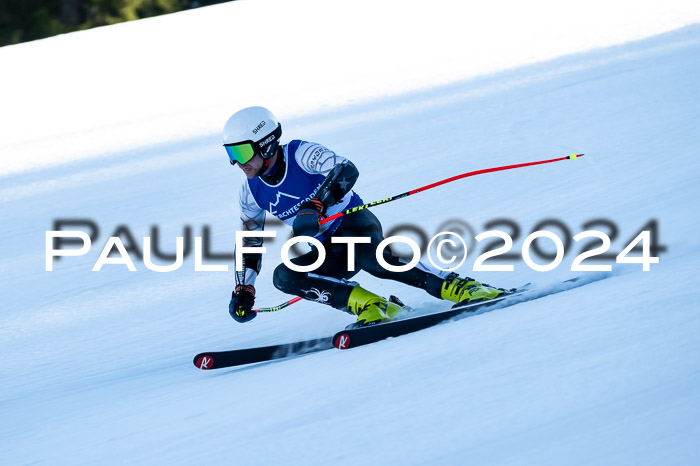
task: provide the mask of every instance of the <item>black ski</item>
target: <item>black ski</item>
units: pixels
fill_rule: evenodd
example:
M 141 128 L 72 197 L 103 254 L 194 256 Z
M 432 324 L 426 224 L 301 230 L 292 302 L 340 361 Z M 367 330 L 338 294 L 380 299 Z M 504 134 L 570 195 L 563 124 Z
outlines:
M 335 337 L 322 338 L 291 343 L 244 349 L 213 352 L 200 353 L 195 356 L 193 362 L 198 369 L 206 370 L 237 366 L 291 357 L 326 350 L 334 347 Z M 435 321 L 433 325 L 461 313 L 497 304 L 507 297 L 516 295 L 521 293 L 515 293 L 504 297 L 500 297 L 493 300 L 472 304 L 431 315 L 436 317 L 446 315 L 442 319 Z M 361 327 L 355 330 L 384 327 L 385 323 L 371 327 Z M 379 339 L 379 340 L 393 336 L 399 335 L 389 335 Z M 415 318 L 409 318 L 405 320 L 415 320 Z M 369 340 L 361 344 L 369 344 Z M 404 328 L 400 326 L 395 328 Z M 375 331 L 374 335 L 378 335 Z M 356 344 L 352 346 L 360 346 Z
M 412 316 L 385 323 L 348 329 L 338 332 L 332 337 L 320 338 L 298 342 L 245 349 L 200 353 L 194 357 L 193 363 L 198 369 L 206 370 L 237 366 L 285 358 L 322 351 L 335 347 L 339 349 L 347 349 L 422 330 L 462 315 L 473 315 L 495 309 L 499 309 L 582 286 L 609 277 L 609 273 L 593 276 L 579 277 L 563 282 L 571 285 L 563 289 L 545 290 L 534 290 L 524 289 L 492 300 L 471 304 L 429 314 Z
M 196 367 L 203 370 L 215 369 L 242 365 L 278 359 L 320 351 L 332 348 L 333 346 L 331 337 L 322 338 L 298 342 L 261 347 L 246 349 L 201 353 L 195 356 L 193 361 Z
M 511 306 L 519 303 L 536 299 L 572 289 L 608 277 L 608 274 L 589 276 L 587 281 L 581 276 L 562 282 L 568 285 L 566 288 L 549 291 L 523 290 L 491 300 L 453 308 L 449 310 L 400 319 L 384 323 L 347 329 L 336 333 L 332 340 L 334 346 L 339 349 L 344 350 L 369 344 L 389 338 L 403 335 L 425 329 L 462 315 L 470 315 L 482 313 L 495 308 L 499 309 Z
M 403 335 L 425 329 L 464 314 L 481 312 L 494 307 L 507 307 L 509 299 L 522 294 L 517 292 L 513 294 L 486 301 L 475 303 L 429 314 L 403 318 L 389 322 L 347 329 L 336 333 L 332 340 L 333 346 L 342 350 L 365 345 L 389 338 Z

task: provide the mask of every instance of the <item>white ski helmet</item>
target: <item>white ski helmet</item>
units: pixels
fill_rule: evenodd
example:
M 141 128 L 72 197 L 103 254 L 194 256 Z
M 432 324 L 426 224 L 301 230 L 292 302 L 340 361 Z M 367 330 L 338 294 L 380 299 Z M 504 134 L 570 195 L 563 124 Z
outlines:
M 273 156 L 278 146 L 282 131 L 281 125 L 276 118 L 268 109 L 256 106 L 243 109 L 233 114 L 227 121 L 223 130 L 223 144 L 228 154 L 232 165 L 236 163 L 245 164 L 257 154 L 266 160 Z

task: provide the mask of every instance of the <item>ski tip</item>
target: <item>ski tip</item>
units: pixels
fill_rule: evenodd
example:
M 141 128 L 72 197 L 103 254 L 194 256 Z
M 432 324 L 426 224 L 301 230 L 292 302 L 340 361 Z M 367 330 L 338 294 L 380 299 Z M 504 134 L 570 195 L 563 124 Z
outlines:
M 204 370 L 208 370 L 213 368 L 214 359 L 211 355 L 205 354 L 200 354 L 194 357 L 194 365 L 199 369 Z

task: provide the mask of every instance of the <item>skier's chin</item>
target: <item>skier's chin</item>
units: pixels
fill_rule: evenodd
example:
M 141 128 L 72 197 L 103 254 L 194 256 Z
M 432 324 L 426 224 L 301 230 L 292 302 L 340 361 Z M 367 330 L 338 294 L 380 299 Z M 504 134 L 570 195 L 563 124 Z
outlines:
M 244 173 L 248 179 L 252 179 L 258 176 L 260 170 L 256 170 L 253 168 L 251 168 L 247 170 L 243 169 Z

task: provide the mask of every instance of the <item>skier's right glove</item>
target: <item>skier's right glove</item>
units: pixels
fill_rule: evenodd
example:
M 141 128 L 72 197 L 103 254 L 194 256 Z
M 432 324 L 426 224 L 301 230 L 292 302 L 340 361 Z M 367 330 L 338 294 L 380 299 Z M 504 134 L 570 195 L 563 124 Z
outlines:
M 254 304 L 255 294 L 255 288 L 251 285 L 238 285 L 232 294 L 232 298 L 229 305 L 229 313 L 233 319 L 240 323 L 248 322 L 256 317 L 257 313 L 251 310 Z
M 324 205 L 318 198 L 313 198 L 301 204 L 299 211 L 294 220 L 292 227 L 294 236 L 315 236 L 318 234 L 320 227 L 320 219 L 325 209 Z

